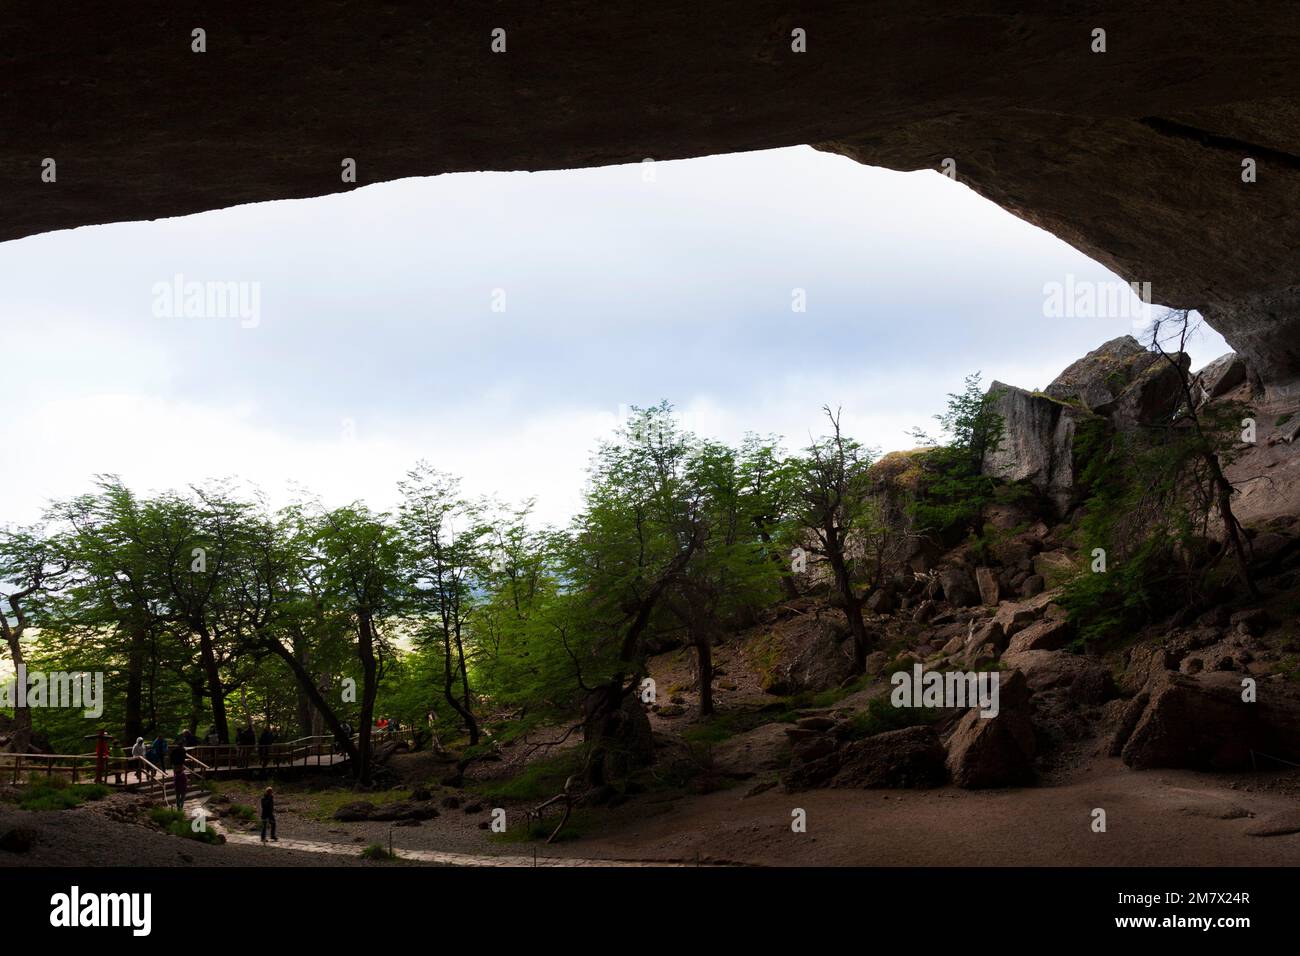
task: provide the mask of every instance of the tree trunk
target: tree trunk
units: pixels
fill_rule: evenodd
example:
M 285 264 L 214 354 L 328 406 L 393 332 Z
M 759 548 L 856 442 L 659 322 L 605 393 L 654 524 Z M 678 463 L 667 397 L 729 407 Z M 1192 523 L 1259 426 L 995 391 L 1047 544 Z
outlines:
M 711 642 L 706 634 L 703 638 L 696 638 L 695 649 L 697 654 L 698 674 L 698 687 L 700 704 L 699 709 L 700 716 L 705 717 L 712 715 L 714 710 L 712 687 L 713 677 L 713 666 L 711 650 Z
M 15 699 L 13 731 L 8 749 L 14 753 L 30 753 L 33 734 L 33 726 L 30 706 L 25 703 L 19 708 Z M 6 637 L 15 670 L 15 680 L 26 679 L 20 633 L 7 630 Z
M 363 686 L 359 724 L 359 756 L 360 766 L 357 778 L 363 783 L 369 783 L 371 768 L 371 726 L 373 722 L 374 705 L 377 694 L 377 663 L 374 651 L 374 638 L 372 622 L 367 614 L 360 614 L 358 623 L 359 653 L 363 674 Z
M 871 644 L 861 612 L 862 601 L 855 595 L 845 559 L 836 539 L 828 534 L 828 541 L 832 542 L 833 546 L 828 545 L 827 558 L 832 567 L 834 577 L 853 642 L 853 674 L 858 675 L 865 673 L 867 653 Z
M 190 682 L 191 696 L 191 711 L 188 724 L 189 730 L 196 735 L 203 711 L 203 685 L 201 680 Z
M 229 736 L 224 687 L 222 681 L 211 638 L 206 628 L 201 628 L 198 632 L 200 643 L 200 653 L 201 665 L 206 678 L 211 699 L 213 721 L 220 743 L 229 743 Z
M 455 671 L 452 660 L 452 637 L 449 630 L 444 630 L 444 698 L 460 717 L 465 725 L 470 738 L 470 746 L 478 743 L 479 733 L 477 723 L 470 709 L 455 695 L 454 688 Z M 464 668 L 463 651 L 460 660 L 460 666 Z
M 263 638 L 263 644 L 284 661 L 310 699 L 313 706 L 323 718 L 333 734 L 339 739 L 353 763 L 353 772 L 356 776 L 361 764 L 358 749 L 349 736 L 345 735 L 342 728 L 342 722 L 316 685 L 311 676 L 287 647 L 274 638 Z M 362 739 L 368 740 L 368 735 Z
M 123 740 L 133 744 L 136 738 L 144 736 L 143 715 L 143 704 L 144 666 L 149 635 L 145 629 L 137 628 L 132 631 L 127 656 L 127 681 L 125 701 L 124 728 Z

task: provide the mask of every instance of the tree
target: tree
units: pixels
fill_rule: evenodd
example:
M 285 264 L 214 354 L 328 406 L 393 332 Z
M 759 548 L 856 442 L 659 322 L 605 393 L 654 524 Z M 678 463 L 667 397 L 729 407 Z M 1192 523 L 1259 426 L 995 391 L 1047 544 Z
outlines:
M 399 485 L 403 499 L 398 516 L 408 561 L 408 582 L 414 607 L 425 616 L 418 635 L 421 641 L 438 640 L 444 653 L 443 696 L 465 725 L 471 747 L 479 744 L 480 730 L 475 714 L 466 653 L 466 630 L 476 602 L 475 586 L 484 566 L 483 540 L 487 532 L 482 523 L 483 508 L 459 497 L 459 480 L 420 462 Z
M 832 430 L 828 436 L 813 441 L 802 456 L 791 461 L 798 492 L 800 522 L 811 534 L 808 550 L 829 564 L 836 602 L 845 615 L 853 645 L 853 671 L 857 674 L 865 673 L 867 655 L 874 642 L 865 625 L 862 610 L 866 596 L 859 593 L 854 583 L 859 559 L 853 548 L 853 538 L 863 528 L 868 516 L 869 469 L 873 459 L 870 452 L 842 433 L 839 413 L 824 408 Z
M 362 674 L 362 690 L 358 720 L 359 739 L 357 777 L 368 782 L 371 771 L 370 733 L 374 718 L 374 706 L 383 670 L 383 658 L 391 653 L 385 633 L 386 625 L 399 618 L 405 608 L 405 585 L 402 572 L 402 544 L 395 528 L 363 505 L 358 503 L 324 512 L 309 540 L 318 557 L 323 591 L 327 600 L 348 619 L 354 631 L 356 651 Z
M 1187 339 L 1190 331 L 1190 310 L 1170 310 L 1153 321 L 1150 333 L 1150 346 L 1176 373 L 1182 398 L 1181 420 L 1193 435 L 1193 453 L 1205 469 L 1205 481 L 1237 564 L 1238 577 L 1252 597 L 1259 598 L 1259 592 L 1252 575 L 1248 544 L 1243 527 L 1233 511 L 1232 500 L 1235 490 L 1225 474 L 1220 452 L 1222 423 L 1215 427 L 1208 424 L 1198 409 L 1198 403 L 1193 394 L 1193 385 L 1189 364 L 1174 357 L 1184 356 Z M 1164 346 L 1162 335 L 1178 344 L 1172 355 Z
M 795 506 L 794 486 L 785 476 L 786 463 L 775 439 L 762 440 L 751 434 L 746 436 L 739 453 L 739 476 L 746 513 L 774 568 L 778 570 L 782 589 L 788 599 L 796 600 L 801 596 L 790 564 L 777 544 L 778 540 L 792 541 L 798 529 L 790 527 L 790 518 Z
M 698 495 L 688 481 L 687 469 L 692 438 L 677 427 L 667 402 L 647 409 L 633 409 L 632 417 L 612 441 L 601 443 L 592 464 L 583 508 L 574 520 L 564 555 L 563 576 L 571 588 L 564 618 L 554 623 L 559 638 L 570 654 L 578 684 L 584 693 L 584 738 L 588 746 L 586 772 L 589 784 L 599 786 L 634 762 L 652 759 L 648 722 L 629 696 L 646 675 L 647 638 L 662 623 L 664 598 L 681 577 L 705 538 Z M 601 674 L 594 685 L 585 682 L 589 674 Z M 581 638 L 578 648 L 570 642 Z
M 966 376 L 962 392 L 949 394 L 946 410 L 936 416 L 943 434 L 942 439 L 931 436 L 917 427 L 910 434 L 921 445 L 930 447 L 922 461 L 925 477 L 924 486 L 912 506 L 918 532 L 928 532 L 941 538 L 978 532 L 984 508 L 995 496 L 996 481 L 983 473 L 983 460 L 987 452 L 1000 446 L 1005 424 L 994 406 L 999 393 L 982 391 L 980 372 Z
M 19 680 L 23 679 L 25 672 L 23 640 L 50 594 L 56 590 L 69 569 L 69 564 L 58 543 L 46 534 L 42 525 L 7 528 L 0 532 L 0 602 L 0 634 L 4 638 Z M 25 753 L 30 751 L 33 732 L 31 710 L 28 703 L 15 701 L 14 730 L 9 747 L 12 752 Z

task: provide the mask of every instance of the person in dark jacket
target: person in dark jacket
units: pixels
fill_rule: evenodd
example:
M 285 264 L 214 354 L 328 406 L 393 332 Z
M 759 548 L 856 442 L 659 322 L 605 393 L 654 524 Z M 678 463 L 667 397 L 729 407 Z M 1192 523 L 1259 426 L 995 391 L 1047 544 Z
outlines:
M 269 760 L 271 746 L 274 741 L 274 737 L 269 726 L 264 729 L 259 739 L 259 750 L 261 762 L 264 768 Z
M 187 751 L 183 736 L 178 737 L 169 752 L 169 762 L 173 768 L 183 766 L 187 755 Z
M 187 771 L 182 763 L 174 766 L 174 790 L 177 810 L 183 812 L 184 808 L 184 803 L 188 788 L 188 778 Z
M 278 842 L 276 832 L 276 820 L 274 806 L 273 789 L 268 787 L 261 799 L 261 819 L 262 823 L 261 840 L 264 844 L 267 840 L 267 828 L 269 823 L 271 840 Z

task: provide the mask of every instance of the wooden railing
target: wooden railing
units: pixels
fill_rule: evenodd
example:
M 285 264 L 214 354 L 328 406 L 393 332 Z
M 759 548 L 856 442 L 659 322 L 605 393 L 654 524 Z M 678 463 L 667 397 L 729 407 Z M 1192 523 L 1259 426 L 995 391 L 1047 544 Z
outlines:
M 201 744 L 186 748 L 188 753 L 201 762 L 205 769 L 217 770 L 273 768 L 292 766 L 311 766 L 314 758 L 315 766 L 326 766 L 334 755 L 343 752 L 336 748 L 334 737 L 323 735 L 302 738 L 284 743 L 260 744 Z
M 269 745 L 200 745 L 186 748 L 185 768 L 201 785 L 206 775 L 222 770 L 276 768 L 296 766 L 328 765 L 337 754 L 345 756 L 332 736 L 315 736 Z M 97 774 L 97 758 L 94 753 L 68 754 L 0 753 L 0 780 L 7 780 L 14 785 L 39 777 L 66 777 L 71 784 L 95 782 Z M 157 787 L 162 802 L 170 804 L 173 788 L 173 771 L 158 766 L 146 757 L 109 755 L 103 759 L 103 782 L 129 789 L 140 787 Z

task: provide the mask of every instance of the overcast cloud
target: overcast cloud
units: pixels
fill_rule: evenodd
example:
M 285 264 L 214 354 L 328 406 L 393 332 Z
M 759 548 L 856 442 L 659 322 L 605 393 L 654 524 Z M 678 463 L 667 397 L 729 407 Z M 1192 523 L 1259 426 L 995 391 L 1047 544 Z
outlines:
M 561 522 L 577 505 L 589 452 L 626 407 L 670 399 L 695 431 L 735 441 L 747 430 L 782 433 L 794 447 L 819 430 L 821 405 L 842 406 L 849 433 L 885 450 L 910 446 L 906 429 L 926 424 L 969 371 L 1026 387 L 1043 387 L 1066 364 L 1107 339 L 1134 330 L 1131 318 L 1045 319 L 1043 285 L 1055 281 L 1120 281 L 1084 255 L 935 172 L 885 172 L 804 147 L 654 165 L 650 183 L 641 165 L 558 172 L 461 174 L 376 185 L 333 197 L 261 204 L 170 220 L 84 228 L 0 244 L 0 319 L 3 328 L 1 520 L 31 521 L 49 498 L 83 492 L 96 472 L 115 472 L 143 491 L 233 474 L 259 484 L 278 504 L 297 483 L 338 504 L 360 497 L 382 508 L 393 503 L 396 482 L 418 458 L 464 476 L 468 492 L 539 498 L 540 515 Z M 154 286 L 184 280 L 257 282 L 261 308 L 255 328 L 235 318 L 157 317 Z M 1208 328 L 1192 346 L 1196 366 L 1229 349 Z M 791 311 L 793 289 L 806 290 L 807 312 Z

